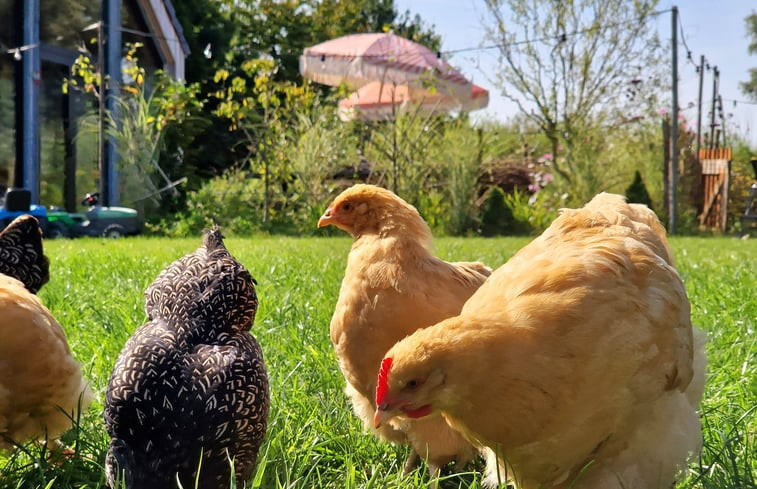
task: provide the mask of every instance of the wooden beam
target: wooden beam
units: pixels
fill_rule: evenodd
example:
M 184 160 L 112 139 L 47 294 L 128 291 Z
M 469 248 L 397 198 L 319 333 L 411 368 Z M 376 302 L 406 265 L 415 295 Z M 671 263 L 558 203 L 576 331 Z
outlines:
M 700 216 L 700 225 L 703 226 L 711 210 L 711 209 L 720 193 L 720 188 L 722 187 L 724 179 L 720 176 L 718 177 L 718 181 L 714 189 L 712 189 L 710 196 L 704 207 L 701 215 Z M 704 180 L 708 182 L 708 179 Z

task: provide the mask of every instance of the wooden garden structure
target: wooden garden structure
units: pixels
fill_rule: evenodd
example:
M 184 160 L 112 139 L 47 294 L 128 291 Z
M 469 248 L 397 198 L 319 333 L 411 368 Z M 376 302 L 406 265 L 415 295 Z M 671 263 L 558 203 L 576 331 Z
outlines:
M 751 185 L 750 190 L 745 207 L 745 211 L 741 218 L 741 229 L 742 233 L 747 233 L 749 228 L 750 220 L 753 225 L 757 223 L 757 157 L 753 157 L 750 162 L 755 176 L 755 182 Z
M 731 148 L 715 148 L 713 149 L 700 149 L 698 157 L 701 164 L 701 181 L 703 201 L 702 211 L 699 217 L 700 228 L 715 229 L 725 233 L 727 223 L 727 215 L 728 195 L 730 182 Z

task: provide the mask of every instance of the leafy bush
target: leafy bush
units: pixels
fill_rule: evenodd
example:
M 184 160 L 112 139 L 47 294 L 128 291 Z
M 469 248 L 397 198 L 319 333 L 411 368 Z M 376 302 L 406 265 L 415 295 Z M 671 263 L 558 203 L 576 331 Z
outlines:
M 731 179 L 729 193 L 728 220 L 728 225 L 731 230 L 737 229 L 739 233 L 746 231 L 741 228 L 741 218 L 745 211 L 751 185 L 757 181 L 757 175 L 755 175 L 750 162 L 753 157 L 749 147 L 738 141 L 734 148 L 731 172 Z
M 446 126 L 438 157 L 442 182 L 439 186 L 442 199 L 447 202 L 448 206 L 444 221 L 444 231 L 451 235 L 463 235 L 474 227 L 476 212 L 476 193 L 478 189 L 478 179 L 481 169 L 483 146 L 483 131 L 470 126 L 467 120 L 461 118 Z
M 637 203 L 645 205 L 651 209 L 653 208 L 651 199 L 640 173 L 637 169 L 634 174 L 634 181 L 626 188 L 625 195 L 629 203 Z
M 531 234 L 538 234 L 545 230 L 557 216 L 560 207 L 564 206 L 567 198 L 567 194 L 550 193 L 549 191 L 543 190 L 529 196 L 519 190 L 505 196 L 505 202 L 507 206 L 511 211 L 514 219 L 519 225 L 519 229 Z
M 199 189 L 188 193 L 186 211 L 178 214 L 172 223 L 164 222 L 152 228 L 155 232 L 181 236 L 191 235 L 214 223 L 222 224 L 228 234 L 248 234 L 259 231 L 286 234 L 312 234 L 316 231 L 315 223 L 333 195 L 337 183 L 330 178 L 340 167 L 349 166 L 358 159 L 357 142 L 347 126 L 337 120 L 333 111 L 316 111 L 293 114 L 294 122 L 277 141 L 271 141 L 268 157 L 278 159 L 275 164 L 255 165 L 259 170 L 276 168 L 276 173 L 269 176 L 267 192 L 264 175 L 250 170 L 234 169 L 205 182 Z M 267 207 L 267 219 L 263 218 Z
M 380 171 L 391 177 L 387 187 L 418 208 L 424 195 L 429 192 L 429 188 L 438 175 L 438 162 L 435 157 L 440 146 L 440 139 L 443 135 L 443 120 L 438 117 L 430 117 L 417 110 L 401 110 L 393 120 L 371 123 L 365 151 L 366 156 L 374 165 L 375 170 Z
M 262 203 L 263 183 L 248 171 L 230 170 L 220 176 L 209 180 L 198 190 L 187 193 L 187 210 L 179 214 L 171 221 L 161 221 L 160 225 L 153 227 L 153 231 L 172 236 L 187 236 L 200 234 L 201 230 L 216 224 L 222 227 L 227 234 L 248 234 L 261 228 L 262 216 Z
M 348 126 L 338 120 L 333 112 L 315 111 L 309 116 L 302 114 L 298 115 L 297 123 L 291 130 L 290 143 L 284 153 L 293 177 L 286 198 L 290 217 L 295 229 L 302 234 L 311 234 L 316 230 L 315 223 L 332 197 L 335 189 L 335 183 L 331 178 L 340 168 L 353 165 L 358 158 L 356 137 L 350 131 Z
M 503 190 L 495 186 L 488 190 L 481 209 L 481 225 L 480 230 L 482 235 L 487 236 L 514 234 L 518 226 L 514 218 L 512 210 L 506 203 L 506 196 Z
M 553 174 L 556 178 L 554 188 L 560 194 L 567 194 L 566 205 L 580 207 L 590 200 L 593 196 L 602 191 L 622 194 L 637 170 L 647 185 L 647 190 L 653 202 L 662 202 L 662 144 L 658 117 L 647 117 L 632 121 L 622 127 L 611 129 L 600 124 L 576 129 L 565 142 L 565 147 L 559 146 L 558 156 L 548 153 L 539 158 L 550 166 Z M 559 160 L 564 173 L 555 170 L 555 157 Z M 688 144 L 683 134 L 679 147 L 686 148 Z

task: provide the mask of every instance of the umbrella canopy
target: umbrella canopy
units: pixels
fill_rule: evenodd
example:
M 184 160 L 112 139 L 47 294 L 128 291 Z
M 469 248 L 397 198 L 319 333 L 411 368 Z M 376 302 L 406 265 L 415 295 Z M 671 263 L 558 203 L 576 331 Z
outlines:
M 305 49 L 304 53 L 300 58 L 300 72 L 304 77 L 326 85 L 337 86 L 344 83 L 354 88 L 359 88 L 369 83 L 376 81 L 397 85 L 407 85 L 419 88 L 432 88 L 453 96 L 465 97 L 471 90 L 471 82 L 434 52 L 423 46 L 389 32 L 347 35 Z
M 357 119 L 367 121 L 384 120 L 393 118 L 397 111 L 412 107 L 427 115 L 436 114 L 453 110 L 459 110 L 465 112 L 485 108 L 489 102 L 489 91 L 474 84 L 466 96 L 457 98 L 437 91 L 433 93 L 424 89 L 414 89 L 406 85 L 395 85 L 372 82 L 362 87 L 348 97 L 339 101 L 339 115 L 342 120 L 353 120 Z

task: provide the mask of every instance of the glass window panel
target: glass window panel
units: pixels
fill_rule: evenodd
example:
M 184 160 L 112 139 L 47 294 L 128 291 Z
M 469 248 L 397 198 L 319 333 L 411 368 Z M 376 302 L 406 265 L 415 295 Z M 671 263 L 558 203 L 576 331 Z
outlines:
M 0 60 L 0 195 L 4 195 L 4 191 L 6 187 L 11 185 L 14 167 L 15 157 L 15 113 L 14 109 L 15 105 L 14 99 L 15 95 L 14 84 L 14 63 L 12 57 L 2 57 Z
M 101 0 L 40 0 L 40 41 L 71 49 L 77 49 L 85 39 L 91 35 L 81 32 L 84 28 L 100 20 L 101 6 Z

